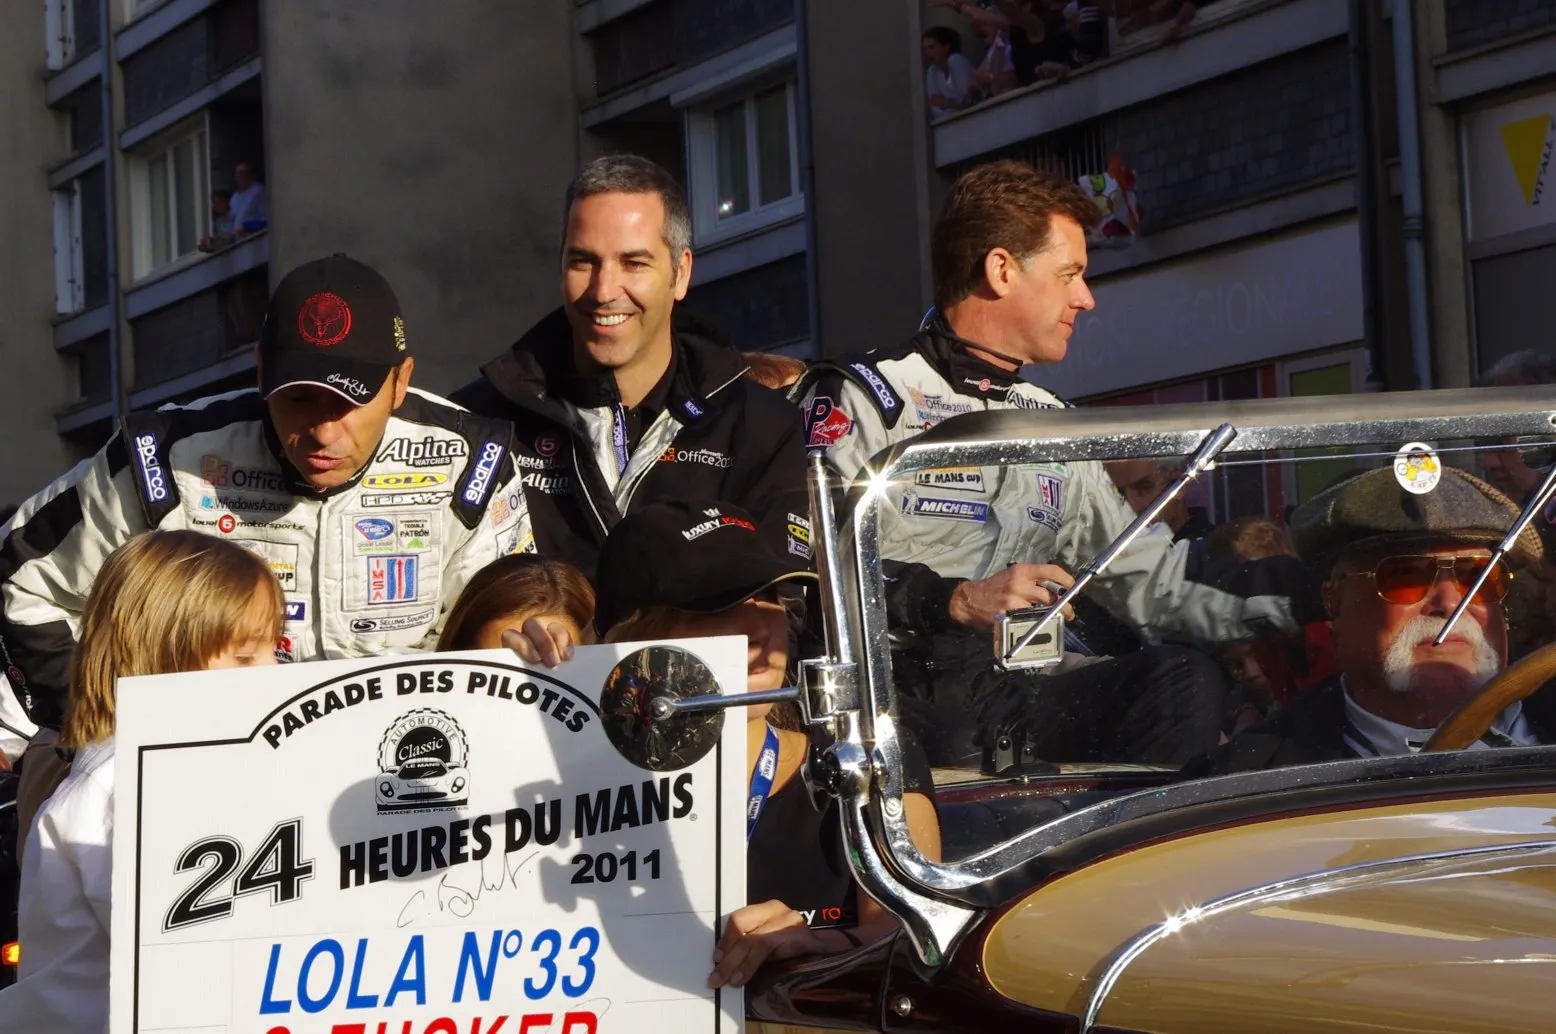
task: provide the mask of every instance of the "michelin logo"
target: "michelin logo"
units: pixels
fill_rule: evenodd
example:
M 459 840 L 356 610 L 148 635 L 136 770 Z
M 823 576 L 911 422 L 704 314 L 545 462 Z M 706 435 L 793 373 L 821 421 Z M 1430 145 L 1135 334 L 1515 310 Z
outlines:
M 989 515 L 989 504 L 965 500 L 924 497 L 910 494 L 903 497 L 901 512 L 906 515 L 978 522 L 986 522 Z
M 850 366 L 864 379 L 876 396 L 883 411 L 889 412 L 898 408 L 897 396 L 875 370 L 866 364 L 862 363 L 854 363 Z
M 488 441 L 483 446 L 482 454 L 470 476 L 463 491 L 463 498 L 468 504 L 481 505 L 485 499 L 498 466 L 505 452 L 503 446 L 496 442 Z
M 159 448 L 157 438 L 151 434 L 138 435 L 135 441 L 136 451 L 148 502 L 155 503 L 166 501 L 169 495 L 167 483 L 158 458 Z

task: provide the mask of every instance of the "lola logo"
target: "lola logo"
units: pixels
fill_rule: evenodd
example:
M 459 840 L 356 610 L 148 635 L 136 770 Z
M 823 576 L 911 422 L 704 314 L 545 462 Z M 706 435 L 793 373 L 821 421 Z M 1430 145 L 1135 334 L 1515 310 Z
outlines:
M 1526 202 L 1530 206 L 1541 204 L 1544 184 L 1552 155 L 1552 133 L 1553 117 L 1548 113 L 1503 124 L 1499 130 L 1503 144 Z
M 330 347 L 340 342 L 349 334 L 352 324 L 352 315 L 348 305 L 340 296 L 330 292 L 320 292 L 309 297 L 300 308 L 297 319 L 298 331 L 304 340 L 318 347 Z

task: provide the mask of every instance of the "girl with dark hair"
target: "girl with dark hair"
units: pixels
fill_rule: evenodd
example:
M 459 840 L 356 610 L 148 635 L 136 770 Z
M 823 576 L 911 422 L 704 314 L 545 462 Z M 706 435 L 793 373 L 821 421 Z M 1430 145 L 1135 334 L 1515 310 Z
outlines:
M 530 662 L 556 664 L 571 657 L 574 647 L 593 643 L 594 589 L 578 570 L 565 562 L 531 554 L 516 554 L 503 557 L 481 569 L 471 579 L 452 608 L 436 647 L 440 651 L 488 649 L 506 646 Z
M 926 92 L 932 118 L 941 118 L 972 103 L 975 98 L 973 87 L 974 70 L 971 64 L 961 53 L 961 36 L 956 31 L 942 26 L 934 26 L 925 31 L 922 38 L 923 53 L 929 64 L 926 74 Z

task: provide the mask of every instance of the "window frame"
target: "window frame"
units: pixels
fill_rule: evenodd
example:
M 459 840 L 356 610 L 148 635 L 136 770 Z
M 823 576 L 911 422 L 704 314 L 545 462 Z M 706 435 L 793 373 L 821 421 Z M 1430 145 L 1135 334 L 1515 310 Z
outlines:
M 45 57 L 47 71 L 58 71 L 68 67 L 76 58 L 74 12 L 73 0 L 45 0 Z
M 728 241 L 804 215 L 806 201 L 800 167 L 797 81 L 791 73 L 781 79 L 743 85 L 738 92 L 724 94 L 686 113 L 690 204 L 692 209 L 694 246 L 699 248 Z M 761 198 L 756 106 L 756 96 L 780 86 L 785 89 L 791 193 L 787 196 L 765 204 Z M 748 192 L 754 203 L 748 211 L 721 219 L 718 214 L 718 167 L 716 111 L 736 103 L 743 105 L 746 140 Z
M 208 111 L 202 111 L 199 115 L 171 129 L 136 149 L 129 157 L 133 281 L 137 282 L 187 265 L 206 256 L 197 247 L 189 252 L 176 255 L 158 266 L 153 253 L 153 215 L 151 199 L 151 164 L 165 155 L 169 163 L 169 214 L 176 212 L 176 186 L 172 172 L 173 152 L 181 145 L 192 140 L 196 141 L 194 198 L 193 203 L 194 238 L 197 242 L 210 234 L 210 171 Z M 173 222 L 169 228 L 176 248 L 177 225 Z
M 54 243 L 55 311 L 58 316 L 71 316 L 85 309 L 85 279 L 81 192 L 79 179 L 73 179 L 64 187 L 51 191 Z

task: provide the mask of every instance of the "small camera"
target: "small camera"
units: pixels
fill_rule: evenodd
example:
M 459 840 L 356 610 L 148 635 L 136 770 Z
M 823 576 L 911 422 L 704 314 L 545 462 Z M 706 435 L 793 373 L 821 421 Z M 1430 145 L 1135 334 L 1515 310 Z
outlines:
M 1050 608 L 1034 607 L 1002 613 L 996 617 L 994 629 L 994 646 L 998 663 L 1006 670 L 1014 670 L 1050 667 L 1060 663 L 1064 655 L 1064 619 L 1062 613 L 1054 614 L 1048 622 L 1030 641 L 1012 656 L 1012 650 L 1049 612 Z

